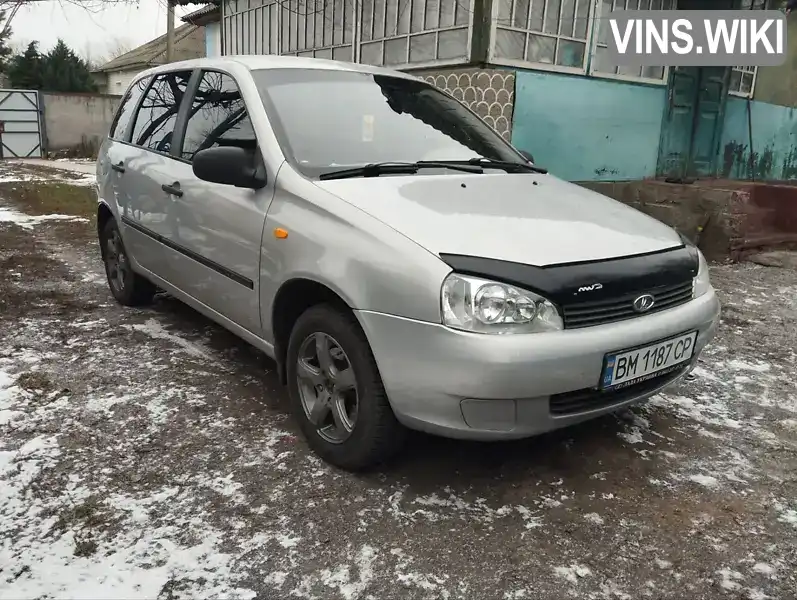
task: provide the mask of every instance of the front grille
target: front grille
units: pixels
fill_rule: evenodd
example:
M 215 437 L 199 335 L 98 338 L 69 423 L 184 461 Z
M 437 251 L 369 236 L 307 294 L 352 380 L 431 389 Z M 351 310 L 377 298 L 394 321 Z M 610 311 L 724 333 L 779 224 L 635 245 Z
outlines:
M 560 394 L 552 395 L 549 400 L 549 409 L 551 414 L 557 416 L 570 415 L 608 407 L 628 401 L 655 390 L 678 378 L 688 367 L 688 365 L 679 365 L 673 370 L 644 381 L 614 390 L 604 390 L 588 388 Z
M 564 319 L 564 325 L 566 329 L 580 328 L 604 324 L 629 319 L 661 311 L 686 303 L 692 298 L 693 290 L 693 283 L 691 279 L 676 285 L 665 286 L 629 294 L 619 298 L 598 301 L 567 304 L 562 306 Z M 650 310 L 644 313 L 639 313 L 634 310 L 633 305 L 634 300 L 643 294 L 651 294 L 654 298 L 654 305 Z

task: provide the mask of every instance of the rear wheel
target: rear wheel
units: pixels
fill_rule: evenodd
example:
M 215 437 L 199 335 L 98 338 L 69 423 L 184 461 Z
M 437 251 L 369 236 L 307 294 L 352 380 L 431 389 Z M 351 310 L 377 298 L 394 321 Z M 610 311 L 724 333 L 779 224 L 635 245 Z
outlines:
M 153 284 L 133 271 L 117 225 L 114 219 L 110 218 L 103 227 L 100 236 L 101 251 L 109 286 L 114 297 L 119 303 L 129 306 L 138 306 L 151 302 L 156 290 Z
M 388 460 L 400 449 L 405 436 L 405 430 L 396 419 L 389 404 L 378 370 L 366 338 L 354 316 L 327 305 L 320 305 L 309 309 L 299 317 L 291 333 L 287 354 L 287 371 L 292 410 L 310 446 L 325 460 L 346 470 L 361 470 Z

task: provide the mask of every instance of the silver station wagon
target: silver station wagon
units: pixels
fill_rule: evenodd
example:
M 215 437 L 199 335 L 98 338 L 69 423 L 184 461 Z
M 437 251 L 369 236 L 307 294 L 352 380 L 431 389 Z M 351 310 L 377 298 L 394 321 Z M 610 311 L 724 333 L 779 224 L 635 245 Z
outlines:
M 385 460 L 401 447 L 407 427 L 459 439 L 500 440 L 531 436 L 595 417 L 646 399 L 689 371 L 714 333 L 721 312 L 702 253 L 673 229 L 621 203 L 556 178 L 513 147 L 459 101 L 409 74 L 354 64 L 291 57 L 245 56 L 174 63 L 142 72 L 126 91 L 98 159 L 98 233 L 111 292 L 123 305 L 142 305 L 160 288 L 209 317 L 272 357 L 289 392 L 292 411 L 310 446 L 324 459 L 345 469 L 363 469 Z

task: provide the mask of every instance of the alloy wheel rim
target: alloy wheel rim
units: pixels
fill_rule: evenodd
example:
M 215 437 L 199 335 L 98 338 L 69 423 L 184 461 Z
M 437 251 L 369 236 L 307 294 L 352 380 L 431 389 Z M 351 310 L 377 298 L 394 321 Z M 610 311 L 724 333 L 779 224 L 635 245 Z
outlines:
M 124 251 L 118 231 L 114 230 L 108 238 L 106 242 L 106 253 L 105 260 L 109 278 L 112 286 L 120 292 L 124 290 L 125 284 L 125 280 L 129 266 L 126 255 Z
M 331 336 L 325 333 L 317 332 L 308 336 L 301 344 L 298 355 L 296 376 L 302 407 L 308 419 L 316 429 L 320 437 L 329 443 L 340 444 L 347 440 L 353 432 L 356 424 L 359 405 L 356 376 L 349 358 L 338 342 Z

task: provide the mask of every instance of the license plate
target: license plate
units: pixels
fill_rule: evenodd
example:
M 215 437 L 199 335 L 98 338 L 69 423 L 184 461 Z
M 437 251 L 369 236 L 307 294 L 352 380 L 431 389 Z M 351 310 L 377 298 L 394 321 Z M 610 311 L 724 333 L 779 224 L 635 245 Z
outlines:
M 691 359 L 694 353 L 697 331 L 633 349 L 618 352 L 610 354 L 605 357 L 603 373 L 601 379 L 601 385 L 603 389 L 624 387 L 647 380 L 670 371 L 674 371 L 680 366 Z

